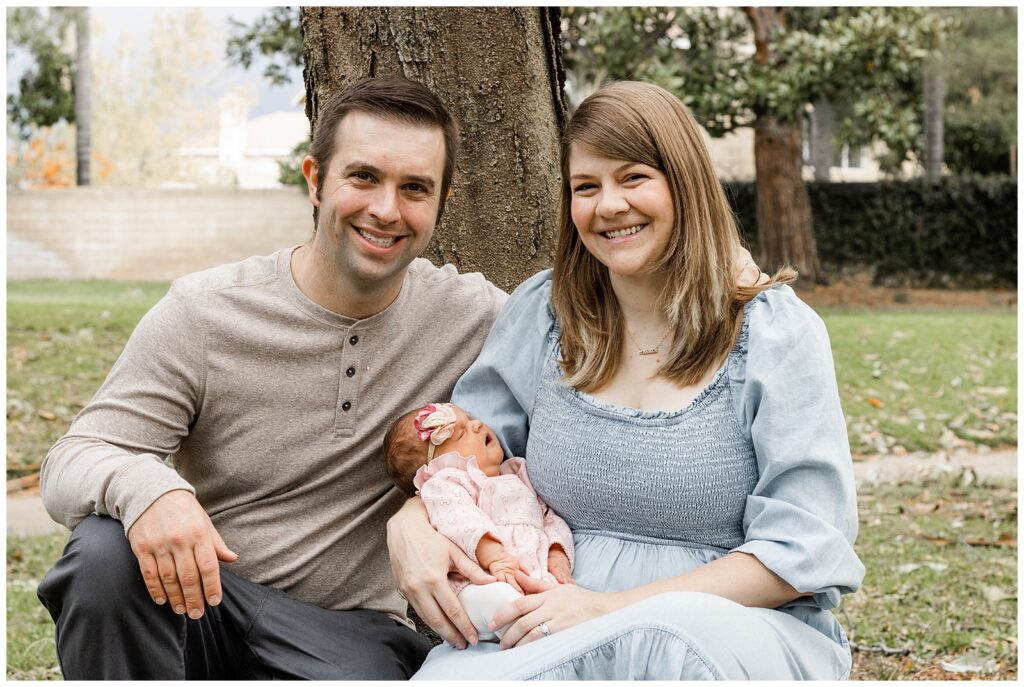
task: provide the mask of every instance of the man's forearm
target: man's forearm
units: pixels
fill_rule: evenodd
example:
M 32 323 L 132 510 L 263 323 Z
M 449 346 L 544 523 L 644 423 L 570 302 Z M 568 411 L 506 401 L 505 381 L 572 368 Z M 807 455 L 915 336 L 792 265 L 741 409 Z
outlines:
M 195 490 L 185 480 L 153 454 L 132 454 L 118 447 L 98 439 L 80 436 L 68 435 L 57 442 L 48 453 L 42 464 L 40 476 L 40 491 L 44 506 L 54 520 L 72 529 L 83 519 L 94 513 L 109 516 L 121 521 L 126 529 L 161 495 L 175 489 Z

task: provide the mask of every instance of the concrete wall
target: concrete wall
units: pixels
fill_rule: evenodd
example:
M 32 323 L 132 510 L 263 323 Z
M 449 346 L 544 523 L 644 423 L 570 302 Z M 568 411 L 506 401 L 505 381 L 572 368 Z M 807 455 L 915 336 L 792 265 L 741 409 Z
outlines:
M 11 280 L 32 278 L 142 280 L 170 280 L 188 273 L 307 241 L 312 233 L 312 208 L 305 193 L 293 188 L 270 190 L 161 190 L 110 188 L 63 189 L 7 192 L 7 278 Z

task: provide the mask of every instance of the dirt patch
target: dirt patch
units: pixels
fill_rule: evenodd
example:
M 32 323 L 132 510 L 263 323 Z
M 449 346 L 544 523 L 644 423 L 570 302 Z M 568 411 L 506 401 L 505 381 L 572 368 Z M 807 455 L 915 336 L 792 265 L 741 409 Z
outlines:
M 962 290 L 929 289 L 871 286 L 872 277 L 868 272 L 833 280 L 829 285 L 798 286 L 799 297 L 811 306 L 898 309 L 902 308 L 913 309 L 929 308 L 948 309 L 979 309 L 1017 312 L 1017 291 L 992 289 Z

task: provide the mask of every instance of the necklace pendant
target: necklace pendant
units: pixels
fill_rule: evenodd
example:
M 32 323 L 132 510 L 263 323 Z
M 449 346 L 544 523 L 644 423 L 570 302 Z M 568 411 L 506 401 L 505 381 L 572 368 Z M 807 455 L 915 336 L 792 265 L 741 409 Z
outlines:
M 646 349 L 639 349 L 639 355 L 650 355 L 658 353 L 658 348 L 650 348 Z

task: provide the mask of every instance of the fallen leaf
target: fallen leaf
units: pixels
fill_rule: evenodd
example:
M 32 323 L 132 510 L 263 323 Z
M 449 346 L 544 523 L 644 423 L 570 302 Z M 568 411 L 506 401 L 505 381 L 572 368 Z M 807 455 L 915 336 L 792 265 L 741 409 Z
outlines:
M 985 587 L 983 591 L 984 596 L 989 602 L 994 603 L 1009 599 L 1015 599 L 1016 595 L 1009 594 L 1000 588 L 996 587 Z
M 942 537 L 934 536 L 923 535 L 919 535 L 921 538 L 940 546 L 945 546 L 951 543 L 949 540 Z
M 880 408 L 884 407 L 884 402 L 877 398 L 871 397 L 866 399 L 868 403 L 872 406 L 876 408 Z
M 940 666 L 948 672 L 961 673 L 988 673 L 996 670 L 996 661 L 992 659 L 986 659 L 978 656 L 970 655 L 963 655 L 951 661 L 941 661 Z
M 1005 534 L 996 540 L 968 539 L 964 539 L 963 543 L 972 546 L 999 547 L 1017 548 L 1017 540 Z
M 53 421 L 57 420 L 57 416 L 53 413 L 47 410 L 39 409 L 37 411 L 37 415 L 42 418 L 49 421 Z

